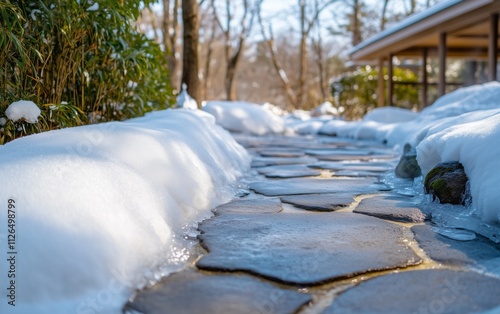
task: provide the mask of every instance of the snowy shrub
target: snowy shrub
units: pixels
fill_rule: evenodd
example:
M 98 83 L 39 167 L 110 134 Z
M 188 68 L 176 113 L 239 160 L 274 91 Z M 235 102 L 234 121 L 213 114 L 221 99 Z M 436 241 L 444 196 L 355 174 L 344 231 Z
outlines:
M 377 93 L 378 77 L 379 73 L 377 69 L 366 66 L 345 74 L 335 80 L 331 86 L 331 91 L 336 103 L 336 107 L 342 107 L 345 109 L 344 116 L 348 119 L 358 119 L 377 106 Z M 396 83 L 394 87 L 395 106 L 408 109 L 412 109 L 419 101 L 417 89 L 410 84 L 397 84 L 397 82 L 412 83 L 418 83 L 418 77 L 411 71 L 406 69 L 394 68 L 394 80 Z
M 0 117 L 6 118 L 5 111 L 10 103 L 23 99 L 30 100 L 39 105 L 43 118 L 32 130 L 23 125 L 12 126 L 11 135 L 1 134 L 0 144 L 36 130 L 45 130 L 88 123 L 88 116 L 99 117 L 98 122 L 131 118 L 156 109 L 169 107 L 173 100 L 166 59 L 158 44 L 137 31 L 133 21 L 137 20 L 142 7 L 153 2 L 134 0 L 117 2 L 109 0 L 99 1 L 98 6 L 86 1 L 41 0 L 28 2 L 16 1 L 0 2 L 0 55 Z

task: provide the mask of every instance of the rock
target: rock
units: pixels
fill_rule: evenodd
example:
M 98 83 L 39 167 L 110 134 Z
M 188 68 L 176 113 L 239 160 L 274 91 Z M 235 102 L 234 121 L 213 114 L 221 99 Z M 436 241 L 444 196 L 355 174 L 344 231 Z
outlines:
M 500 267 L 500 244 L 496 244 L 482 237 L 476 237 L 476 239 L 469 241 L 459 241 L 448 238 L 436 233 L 427 225 L 418 225 L 411 228 L 419 245 L 432 260 L 451 266 L 456 266 L 471 265 L 475 268 L 492 273 Z
M 323 313 L 395 313 L 482 313 L 495 308 L 499 305 L 500 285 L 500 279 L 473 272 L 442 269 L 411 271 L 390 274 L 365 281 L 341 294 Z M 490 313 L 499 313 L 495 311 Z
M 405 241 L 406 228 L 377 218 L 351 213 L 316 213 L 238 214 L 234 213 L 218 216 L 202 222 L 199 227 L 201 244 L 209 253 L 198 260 L 196 266 L 204 270 L 227 271 L 244 271 L 286 284 L 310 286 L 379 270 L 402 268 L 420 263 L 420 259 Z
M 296 195 L 284 196 L 280 197 L 281 201 L 285 203 L 291 204 L 299 208 L 311 211 L 329 212 L 344 208 L 348 206 L 354 201 L 354 197 L 358 194 L 354 193 L 332 193 L 330 194 L 316 194 Z
M 269 178 L 293 178 L 313 176 L 317 176 L 321 175 L 321 171 L 316 169 L 312 169 L 306 165 L 300 164 L 293 164 L 291 165 L 284 165 L 272 166 L 260 167 L 256 168 L 256 171 L 264 175 Z
M 293 178 L 295 179 L 282 179 L 278 181 L 271 180 L 250 182 L 250 188 L 256 192 L 268 196 L 280 196 L 287 195 L 310 194 L 338 193 L 347 192 L 360 194 L 376 192 L 388 187 L 382 184 L 377 184 L 378 180 L 374 178 L 349 178 L 327 179 L 301 178 L 302 179 Z
M 464 204 L 466 199 L 470 198 L 470 195 L 465 195 L 466 191 L 466 186 L 468 179 L 462 164 L 458 162 L 444 162 L 446 163 L 441 163 L 436 166 L 426 175 L 424 183 L 425 192 L 432 195 L 434 199 L 438 199 L 440 203 L 459 204 Z
M 196 272 L 187 270 L 169 276 L 150 289 L 143 290 L 133 300 L 126 305 L 125 313 L 136 312 L 152 314 L 175 313 L 183 314 L 202 313 L 234 313 L 238 314 L 271 313 L 296 313 L 300 307 L 312 300 L 310 296 L 293 290 L 283 289 L 255 278 L 239 275 L 206 275 Z
M 404 178 L 408 178 L 412 179 L 421 176 L 422 174 L 421 170 L 416 158 L 416 150 L 407 144 L 404 149 L 404 153 L 401 157 L 399 162 L 395 169 L 395 173 L 397 177 Z
M 417 209 L 411 201 L 411 197 L 391 195 L 382 195 L 364 199 L 363 199 L 353 212 L 368 215 L 383 219 L 402 222 L 417 223 L 423 222 L 426 217 L 418 207 Z
M 283 210 L 282 204 L 279 198 L 264 198 L 260 199 L 237 199 L 227 203 L 219 206 L 212 211 L 217 215 L 228 213 L 277 213 Z

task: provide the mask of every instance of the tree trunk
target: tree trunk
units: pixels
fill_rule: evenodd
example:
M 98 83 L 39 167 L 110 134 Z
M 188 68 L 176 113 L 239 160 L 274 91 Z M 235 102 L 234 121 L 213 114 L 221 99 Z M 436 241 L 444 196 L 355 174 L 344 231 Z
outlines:
M 200 84 L 198 74 L 199 67 L 198 66 L 198 50 L 199 36 L 198 31 L 199 29 L 198 0 L 182 0 L 182 15 L 184 31 L 183 32 L 183 60 L 182 83 L 186 83 L 188 87 L 187 91 L 197 102 L 200 109 Z
M 217 24 L 216 26 L 215 20 L 212 26 L 211 33 L 211 35 L 208 44 L 207 52 L 204 69 L 204 75 L 202 95 L 203 99 L 207 100 L 207 92 L 211 85 L 210 82 L 211 62 L 212 56 L 214 49 L 214 43 Z
M 352 45 L 355 46 L 357 45 L 362 41 L 361 36 L 360 22 L 359 18 L 360 10 L 360 5 L 359 0 L 354 0 L 353 7 L 353 32 Z
M 300 47 L 299 60 L 300 58 L 299 65 L 299 76 L 298 87 L 297 102 L 299 107 L 303 107 L 304 103 L 304 93 L 306 77 L 307 67 L 307 42 L 306 42 L 308 34 L 306 30 L 305 0 L 299 0 L 300 14 L 300 28 L 301 36 Z

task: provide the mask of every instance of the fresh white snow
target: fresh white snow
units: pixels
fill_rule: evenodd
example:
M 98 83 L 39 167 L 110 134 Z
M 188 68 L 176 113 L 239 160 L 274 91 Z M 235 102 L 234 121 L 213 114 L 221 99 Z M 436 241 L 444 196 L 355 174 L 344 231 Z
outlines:
M 264 107 L 256 104 L 246 102 L 216 101 L 209 101 L 204 103 L 203 110 L 211 114 L 215 117 L 217 123 L 226 129 L 235 132 L 259 135 L 282 133 L 285 131 L 284 122 L 282 118 L 268 109 L 268 106 Z
M 197 110 L 198 108 L 197 102 L 188 94 L 187 90 L 187 86 L 184 82 L 182 85 L 182 90 L 179 94 L 176 99 L 176 103 L 175 107 L 177 108 L 181 108 L 193 110 Z
M 417 149 L 417 158 L 424 175 L 438 163 L 449 161 L 457 161 L 461 162 L 470 181 L 470 190 L 472 197 L 472 215 L 486 222 L 496 224 L 500 223 L 500 195 L 497 190 L 500 185 L 500 139 L 500 82 L 490 82 L 484 84 L 461 88 L 440 98 L 431 106 L 418 113 L 403 109 L 391 107 L 379 108 L 369 113 L 360 121 L 347 121 L 331 119 L 318 128 L 318 121 L 304 119 L 302 124 L 292 123 L 286 125 L 300 133 L 309 130 L 322 134 L 384 142 L 401 152 L 406 143 Z
M 113 122 L 48 132 L 21 138 L 0 147 L 0 197 L 2 210 L 0 214 L 1 274 L 8 274 L 6 244 L 8 199 L 15 200 L 16 260 L 15 282 L 17 299 L 15 310 L 6 301 L 6 279 L 1 280 L 0 313 L 119 313 L 134 289 L 155 280 L 185 264 L 189 254 L 188 245 L 183 235 L 200 220 L 211 215 L 210 209 L 231 199 L 236 191 L 235 181 L 248 169 L 250 159 L 245 150 L 237 144 L 229 133 L 216 125 L 214 117 L 201 111 L 181 110 L 166 110 L 123 122 Z
M 20 100 L 12 103 L 8 106 L 5 112 L 7 118 L 13 121 L 17 121 L 21 119 L 25 119 L 28 122 L 32 124 L 37 123 L 39 117 L 41 112 L 37 105 L 31 101 L 24 100 Z

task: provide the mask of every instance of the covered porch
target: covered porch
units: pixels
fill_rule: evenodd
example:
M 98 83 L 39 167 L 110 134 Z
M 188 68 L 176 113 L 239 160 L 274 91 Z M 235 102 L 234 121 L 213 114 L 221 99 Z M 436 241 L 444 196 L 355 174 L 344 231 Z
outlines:
M 499 30 L 500 0 L 446 0 L 425 11 L 410 16 L 401 22 L 354 47 L 350 52 L 350 57 L 355 64 L 377 64 L 379 70 L 377 100 L 379 106 L 394 105 L 394 84 L 405 84 L 405 82 L 394 82 L 393 77 L 395 62 L 395 58 L 419 60 L 419 81 L 416 85 L 420 88 L 420 109 L 429 104 L 429 87 L 437 84 L 437 96 L 445 95 L 448 87 L 455 85 L 468 85 L 477 83 L 473 75 L 468 75 L 464 82 L 448 82 L 446 74 L 447 64 L 447 59 L 454 58 L 472 61 L 469 72 L 474 73 L 476 61 L 480 61 L 487 66 L 486 73 L 488 81 L 498 80 Z M 429 66 L 431 59 L 437 66 L 437 79 L 433 82 L 429 81 Z M 381 75 L 383 67 L 387 67 L 387 76 Z

